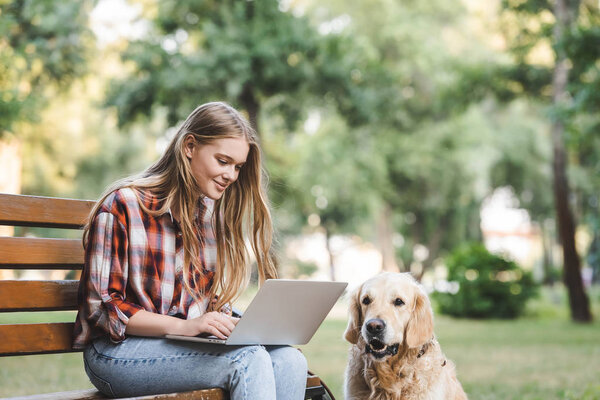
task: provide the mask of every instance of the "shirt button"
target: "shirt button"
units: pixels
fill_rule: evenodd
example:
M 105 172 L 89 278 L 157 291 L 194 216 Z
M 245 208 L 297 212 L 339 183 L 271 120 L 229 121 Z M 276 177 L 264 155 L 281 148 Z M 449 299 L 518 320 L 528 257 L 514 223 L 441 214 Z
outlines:
M 182 232 L 178 232 L 177 235 L 179 237 L 183 236 L 182 235 Z

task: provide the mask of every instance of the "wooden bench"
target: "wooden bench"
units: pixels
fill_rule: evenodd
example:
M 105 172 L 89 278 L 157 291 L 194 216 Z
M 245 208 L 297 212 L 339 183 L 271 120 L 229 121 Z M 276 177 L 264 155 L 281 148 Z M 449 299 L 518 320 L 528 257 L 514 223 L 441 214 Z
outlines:
M 90 201 L 4 194 L 0 194 L 0 225 L 70 229 L 81 229 L 95 202 Z M 28 269 L 45 270 L 79 270 L 83 269 L 84 255 L 81 239 L 36 238 L 0 236 L 0 270 L 24 270 Z M 0 312 L 19 312 L 73 310 L 77 310 L 77 298 L 78 280 L 0 280 Z M 0 324 L 0 357 L 8 356 L 75 352 L 72 345 L 73 322 L 56 322 L 52 323 Z M 205 390 L 150 396 L 136 397 L 136 399 L 183 399 L 220 400 L 228 399 L 228 394 L 220 389 L 214 388 Z M 106 398 L 94 389 L 89 389 L 17 398 L 38 399 L 101 399 Z M 332 397 L 321 380 L 316 376 L 309 373 L 307 380 L 306 399 L 324 399 Z

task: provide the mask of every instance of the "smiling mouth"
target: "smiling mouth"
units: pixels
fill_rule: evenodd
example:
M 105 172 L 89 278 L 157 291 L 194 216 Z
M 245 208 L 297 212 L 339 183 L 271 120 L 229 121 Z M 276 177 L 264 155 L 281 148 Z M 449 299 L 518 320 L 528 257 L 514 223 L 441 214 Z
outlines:
M 217 187 L 219 190 L 224 191 L 227 187 L 227 185 L 224 185 L 216 181 L 213 181 L 216 183 Z
M 398 353 L 399 344 L 387 345 L 379 340 L 377 339 L 373 339 L 367 343 L 365 351 L 368 355 L 369 354 L 378 359 L 388 356 L 392 356 Z

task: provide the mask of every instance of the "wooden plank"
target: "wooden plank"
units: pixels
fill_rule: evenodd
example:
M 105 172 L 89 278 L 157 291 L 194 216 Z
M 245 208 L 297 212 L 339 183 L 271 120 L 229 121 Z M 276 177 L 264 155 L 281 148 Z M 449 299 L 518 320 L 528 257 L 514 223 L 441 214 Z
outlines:
M 46 281 L 34 281 L 6 280 L 0 282 L 0 312 L 29 311 L 44 311 L 67 310 L 73 310 L 77 309 L 77 292 L 79 282 L 74 280 Z
M 180 400 L 226 400 L 230 398 L 222 389 L 208 389 L 177 393 L 156 395 L 137 397 L 119 398 L 122 400 L 157 400 L 161 399 Z M 97 400 L 108 399 L 95 389 L 86 389 L 84 390 L 79 390 L 28 396 L 6 398 L 6 400 Z
M 137 397 L 126 398 L 130 400 L 157 400 L 161 399 L 182 400 L 226 400 L 230 398 L 225 391 L 217 388 L 185 392 Z M 12 397 L 5 400 L 98 400 L 107 398 L 95 389 L 85 389 L 79 390 L 19 397 Z M 307 388 L 320 386 L 320 380 L 317 376 L 309 375 L 307 379 Z
M 84 250 L 81 240 L 77 239 L 59 239 L 37 238 L 5 237 L 0 237 L 0 267 L 15 269 L 37 268 L 44 269 L 82 269 L 84 261 Z
M 177 393 L 137 397 L 119 398 L 122 400 L 171 400 L 225 400 L 229 399 L 227 393 L 220 389 L 215 388 Z M 6 400 L 98 400 L 107 398 L 94 389 L 85 389 L 65 392 L 53 393 L 29 396 L 7 398 Z
M 62 323 L 19 324 L 7 325 L 0 325 L 0 356 L 54 353 L 78 351 L 72 349 L 72 343 L 74 323 Z
M 158 400 L 225 400 L 230 399 L 226 392 L 225 393 L 222 389 L 214 388 L 213 389 L 209 389 L 185 392 L 168 394 L 155 395 L 149 396 L 134 397 L 128 398 L 131 400 L 151 400 L 149 399 Z
M 47 197 L 6 194 L 0 193 L 0 225 L 43 227 L 48 227 L 74 229 L 80 229 L 84 224 L 87 217 L 96 202 L 85 200 L 63 199 Z
M 321 386 L 321 382 L 320 378 L 316 375 L 309 374 L 307 377 L 307 387 Z

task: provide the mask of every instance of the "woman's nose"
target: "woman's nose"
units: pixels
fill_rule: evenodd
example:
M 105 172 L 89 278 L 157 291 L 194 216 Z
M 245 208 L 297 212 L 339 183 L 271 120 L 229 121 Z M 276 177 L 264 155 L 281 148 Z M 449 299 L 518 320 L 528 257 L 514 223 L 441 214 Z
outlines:
M 225 171 L 223 175 L 224 179 L 225 179 L 228 181 L 234 181 L 237 177 L 237 171 L 235 168 L 235 166 L 229 166 Z

